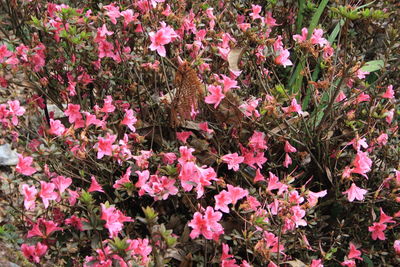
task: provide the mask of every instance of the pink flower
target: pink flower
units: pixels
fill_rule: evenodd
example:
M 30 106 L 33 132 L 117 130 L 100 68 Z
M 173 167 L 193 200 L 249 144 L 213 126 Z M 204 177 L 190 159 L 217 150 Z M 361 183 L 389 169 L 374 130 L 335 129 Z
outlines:
M 255 183 L 259 181 L 265 181 L 265 177 L 262 175 L 260 170 L 259 167 L 256 171 L 256 174 L 253 181 Z
M 261 12 L 262 8 L 260 5 L 252 5 L 252 13 L 248 14 L 252 17 L 252 20 L 261 19 L 263 20 L 263 16 L 262 18 L 259 14 Z
M 322 190 L 324 191 L 316 192 L 309 191 L 308 195 L 307 200 L 310 206 L 310 207 L 314 207 L 317 203 L 318 199 L 319 198 L 323 197 L 327 195 L 327 190 Z
M 292 153 L 297 152 L 296 148 L 293 147 L 293 145 L 292 147 L 288 141 L 285 142 L 284 151 L 287 153 Z
M 119 7 L 112 3 L 112 4 L 104 6 L 102 7 L 106 10 L 107 10 L 106 14 L 110 19 L 111 22 L 115 25 L 117 22 L 117 20 L 115 20 L 121 16 L 121 13 L 119 11 Z
M 95 177 L 93 176 L 91 176 L 91 184 L 88 190 L 88 192 L 92 192 L 96 191 L 99 192 L 104 192 L 104 191 L 101 186 L 97 181 Z
M 286 49 L 282 50 L 281 50 L 279 55 L 275 58 L 275 62 L 276 64 L 284 66 L 285 69 L 287 67 L 285 66 L 290 66 L 294 64 L 289 60 L 290 52 Z
M 166 57 L 166 51 L 164 45 L 168 44 L 175 38 L 179 36 L 176 33 L 170 26 L 166 26 L 166 24 L 162 22 L 161 21 L 162 27 L 162 28 L 155 33 L 154 32 L 150 32 L 149 34 L 151 42 L 151 44 L 149 47 L 151 51 L 155 51 L 156 50 L 158 54 L 162 57 Z
M 26 210 L 33 210 L 35 207 L 35 202 L 37 193 L 37 189 L 32 185 L 30 188 L 27 184 L 23 184 L 22 187 L 22 193 L 24 196 L 24 206 Z
M 56 120 L 50 119 L 50 128 L 49 133 L 52 134 L 59 136 L 60 136 L 64 133 L 65 129 L 64 125 L 62 124 L 60 120 Z
M 255 150 L 264 150 L 268 148 L 266 144 L 265 135 L 265 133 L 257 131 L 254 131 L 254 132 L 249 141 L 248 146 Z
M 365 71 L 361 70 L 363 69 L 358 69 L 356 73 L 357 78 L 359 79 L 363 79 L 371 72 Z
M 394 92 L 392 84 L 391 86 L 390 84 L 387 88 L 386 92 L 382 95 L 382 98 L 391 99 L 395 98 L 394 97 Z
M 183 132 L 176 132 L 177 139 L 183 143 L 186 143 L 188 138 L 194 133 L 190 131 L 185 131 Z
M 131 182 L 129 178 L 131 174 L 131 167 L 128 167 L 125 174 L 120 178 L 122 179 L 116 180 L 116 181 L 113 186 L 113 188 L 117 188 L 115 189 L 121 188 L 124 184 L 128 183 L 132 183 Z
M 360 102 L 365 102 L 370 100 L 370 96 L 369 95 L 364 93 L 363 91 L 361 94 L 359 94 L 355 102 L 357 104 L 362 103 Z
M 304 27 L 303 29 L 302 27 L 302 33 L 301 35 L 295 34 L 297 35 L 293 35 L 293 39 L 298 43 L 301 43 L 307 40 L 308 33 L 308 29 Z
M 19 154 L 18 155 L 18 159 L 19 159 L 18 163 L 16 167 L 16 171 L 24 175 L 29 176 L 33 174 L 37 171 L 34 167 L 30 167 L 33 162 L 33 158 L 28 156 L 29 157 L 23 157 L 23 155 Z
M 317 44 L 321 46 L 322 47 L 328 44 L 329 44 L 327 40 L 321 36 L 323 36 L 323 30 L 321 29 L 314 29 L 313 33 L 310 39 L 311 43 L 313 44 Z
M 138 176 L 138 180 L 135 185 L 136 187 L 140 189 L 145 185 L 148 180 L 150 176 L 150 174 L 148 170 L 143 170 L 145 171 L 136 171 L 136 173 Z
M 288 153 L 285 154 L 285 159 L 283 163 L 283 166 L 286 168 L 288 168 L 290 164 L 291 165 L 292 164 L 292 160 Z
M 215 210 L 220 210 L 226 213 L 229 213 L 229 210 L 228 205 L 232 203 L 232 201 L 230 193 L 225 190 L 222 190 L 218 195 L 214 196 L 215 200 Z
M 294 112 L 296 112 L 301 115 L 303 114 L 301 106 L 298 104 L 296 99 L 294 97 L 291 102 L 291 105 L 288 107 L 283 107 L 282 110 L 287 114 Z
M 117 237 L 119 232 L 122 230 L 124 221 L 125 222 L 131 222 L 135 221 L 130 217 L 126 216 L 124 216 L 122 212 L 118 210 L 113 206 L 107 207 L 102 202 L 101 207 L 101 213 L 102 211 L 101 218 L 102 220 L 106 221 L 105 226 L 109 231 L 110 237 L 110 238 Z
M 322 265 L 322 260 L 320 259 L 316 259 L 312 260 L 310 267 L 324 267 L 323 263 Z
M 127 109 L 129 110 L 125 110 L 125 115 L 121 123 L 122 124 L 128 126 L 129 129 L 133 132 L 135 132 L 136 129 L 135 128 L 133 125 L 137 122 L 137 120 L 132 109 Z
M 162 155 L 162 159 L 163 163 L 168 164 L 173 164 L 177 158 L 177 155 L 176 157 L 175 153 L 170 152 L 168 153 L 163 153 Z
M 382 133 L 377 139 L 377 141 L 379 145 L 383 145 L 383 146 L 387 144 L 388 140 L 388 135 L 386 133 Z
M 69 195 L 68 200 L 69 204 L 72 206 L 74 206 L 75 205 L 77 200 L 79 197 L 79 193 L 76 191 L 72 191 L 74 190 L 67 189 Z
M 199 123 L 199 128 L 203 131 L 209 134 L 215 133 L 214 132 L 214 130 L 208 128 L 208 123 L 206 122 L 201 122 L 203 123 Z
M 381 223 L 373 223 L 373 226 L 370 226 L 368 229 L 370 233 L 371 231 L 372 237 L 372 239 L 375 240 L 377 239 L 384 240 L 386 239 L 384 232 L 383 231 L 388 227 L 385 224 Z
M 352 173 L 357 173 L 362 175 L 367 178 L 366 173 L 370 171 L 371 170 L 372 162 L 372 161 L 368 156 L 367 152 L 363 152 L 360 150 L 359 150 L 352 164 L 355 168 L 352 171 Z
M 348 256 L 349 259 L 353 259 L 354 257 L 354 259 L 363 260 L 360 256 L 361 256 L 361 251 L 357 250 L 356 246 L 351 242 L 350 243 L 349 248 L 350 250 Z
M 355 185 L 355 183 L 352 183 L 351 187 L 346 191 L 341 194 L 345 194 L 349 195 L 347 196 L 349 201 L 352 202 L 354 201 L 354 199 L 360 200 L 360 201 L 364 199 L 364 196 L 368 191 L 364 189 L 360 188 Z
M 221 86 L 217 86 L 211 85 L 209 86 L 208 87 L 208 91 L 212 94 L 205 98 L 205 102 L 208 104 L 214 104 L 214 106 L 215 110 L 225 96 L 222 92 L 222 90 Z
M 110 113 L 114 112 L 115 108 L 115 107 L 112 103 L 113 101 L 112 96 L 108 95 L 108 97 L 107 95 L 105 100 L 104 98 L 104 104 L 102 108 L 99 110 L 106 113 Z
M 395 221 L 391 220 L 394 218 L 385 214 L 382 208 L 380 208 L 380 218 L 379 223 L 395 223 Z
M 45 181 L 40 181 L 41 186 L 41 190 L 39 194 L 39 195 L 42 199 L 44 206 L 46 209 L 49 205 L 49 200 L 56 200 L 58 196 L 58 195 L 55 191 L 54 193 L 55 185 L 56 184 L 51 183 L 43 182 Z
M 237 86 L 237 81 L 232 79 L 225 75 L 221 75 L 224 88 L 223 87 L 223 92 L 225 93 L 229 91 L 233 88 L 239 88 L 239 86 Z
M 346 95 L 342 92 L 344 91 L 340 91 L 336 99 L 335 98 L 335 102 L 339 102 L 343 101 L 347 99 Z
M 24 108 L 20 106 L 20 102 L 17 100 L 13 100 L 15 101 L 9 101 L 7 102 L 9 106 L 9 113 L 12 117 L 12 122 L 14 126 L 18 125 L 18 117 L 23 115 L 25 112 L 25 108 Z
M 133 11 L 132 9 L 128 9 L 124 11 L 123 10 L 120 14 L 124 17 L 124 27 L 125 27 L 130 23 L 134 21 L 138 17 L 136 16 L 138 15 L 134 16 Z
M 386 113 L 386 117 L 385 119 L 388 124 L 391 124 L 392 121 L 394 116 L 394 109 L 392 109 Z
M 74 122 L 82 119 L 82 116 L 80 112 L 80 105 L 78 104 L 68 104 L 67 108 L 68 109 L 64 111 L 64 114 L 69 117 L 69 121 L 70 123 L 74 123 Z
M 230 194 L 231 201 L 234 206 L 237 202 L 239 200 L 247 196 L 248 195 L 248 191 L 247 190 L 240 187 L 235 187 L 229 184 L 227 186 L 229 194 Z
M 342 266 L 352 267 L 356 267 L 356 264 L 354 260 L 347 260 L 341 263 Z
M 394 246 L 395 252 L 398 256 L 399 254 L 400 256 L 400 240 L 395 240 L 394 243 L 393 248 Z
M 220 235 L 224 233 L 224 230 L 221 224 L 218 223 L 222 216 L 222 212 L 215 212 L 212 207 L 207 207 L 204 216 L 199 212 L 195 213 L 193 218 L 188 225 L 193 229 L 190 234 L 190 237 L 193 239 L 197 238 L 201 234 L 207 239 L 213 239 L 214 241 L 218 241 Z
M 228 164 L 228 168 L 229 170 L 232 169 L 235 171 L 238 171 L 239 169 L 239 164 L 243 162 L 244 158 L 245 157 L 238 156 L 239 155 L 236 153 L 231 154 L 227 154 L 221 157 L 222 161 Z
M 58 176 L 56 177 L 51 179 L 52 183 L 54 183 L 57 189 L 59 190 L 60 194 L 62 194 L 72 183 L 72 179 L 68 177 L 67 178 L 63 176 Z
M 100 159 L 105 155 L 110 156 L 112 156 L 113 149 L 113 145 L 112 145 L 115 141 L 117 137 L 116 135 L 112 135 L 108 133 L 107 132 L 107 136 L 105 138 L 101 137 L 98 137 L 98 143 L 96 144 L 98 152 L 97 154 L 97 158 Z
M 28 260 L 32 262 L 39 263 L 40 261 L 40 257 L 44 255 L 46 252 L 48 247 L 39 242 L 35 245 L 37 246 L 31 246 L 26 244 L 22 244 L 21 246 L 21 250 L 24 255 Z
M 66 225 L 70 225 L 76 228 L 81 231 L 85 230 L 83 229 L 83 225 L 82 221 L 85 219 L 82 219 L 74 215 L 69 218 L 65 219 L 65 223 Z

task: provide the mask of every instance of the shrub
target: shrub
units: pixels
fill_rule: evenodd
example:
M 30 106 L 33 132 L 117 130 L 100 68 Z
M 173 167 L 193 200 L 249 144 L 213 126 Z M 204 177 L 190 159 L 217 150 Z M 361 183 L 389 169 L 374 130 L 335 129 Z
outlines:
M 343 6 L 323 0 L 318 5 L 308 1 L 284 1 L 298 3 L 293 10 L 278 1 L 183 1 L 139 0 L 113 2 L 77 1 L 2 1 L 2 7 L 9 19 L 3 31 L 6 36 L 0 48 L 1 82 L 2 90 L 10 95 L 0 107 L 0 119 L 5 140 L 12 142 L 19 152 L 19 160 L 11 179 L 3 179 L 8 191 L 9 208 L 15 216 L 14 224 L 22 233 L 21 251 L 31 262 L 73 266 L 185 266 L 195 263 L 201 265 L 217 263 L 223 266 L 336 265 L 397 265 L 399 252 L 399 237 L 396 231 L 399 221 L 400 186 L 398 122 L 397 77 L 400 62 L 396 55 L 399 33 L 391 3 L 370 3 L 363 6 Z M 378 29 L 384 37 L 384 49 L 373 35 Z M 377 46 L 370 52 L 368 42 Z

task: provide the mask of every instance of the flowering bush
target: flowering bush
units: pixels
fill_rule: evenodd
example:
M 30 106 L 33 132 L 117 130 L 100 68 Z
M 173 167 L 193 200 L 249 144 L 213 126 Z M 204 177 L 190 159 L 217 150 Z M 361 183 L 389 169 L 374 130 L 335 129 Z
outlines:
M 399 108 L 397 98 L 399 59 L 395 57 L 400 33 L 389 7 L 373 3 L 362 6 L 342 6 L 323 0 L 317 5 L 309 1 L 295 1 L 296 7 L 292 10 L 278 1 L 167 1 L 161 0 L 111 1 L 22 1 L 2 1 L 2 7 L 10 19 L 4 30 L 6 37 L 0 47 L 1 90 L 10 94 L 0 108 L 0 121 L 5 141 L 12 142 L 18 150 L 18 164 L 13 170 L 12 179 L 2 179 L 8 190 L 9 208 L 17 215 L 13 222 L 24 239 L 16 244 L 29 261 L 39 264 L 46 262 L 70 266 L 184 266 L 216 263 L 222 266 L 312 266 L 396 265 L 399 261 L 400 180 L 398 122 Z M 385 34 L 385 53 L 368 51 L 366 32 L 379 30 Z M 25 92 L 17 95 L 22 86 Z

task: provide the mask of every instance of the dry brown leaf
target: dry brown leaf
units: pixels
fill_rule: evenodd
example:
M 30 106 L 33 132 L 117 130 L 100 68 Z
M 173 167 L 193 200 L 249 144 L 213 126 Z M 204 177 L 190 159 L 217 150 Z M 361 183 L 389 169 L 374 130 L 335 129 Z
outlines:
M 235 48 L 231 49 L 228 55 L 228 58 L 229 68 L 231 71 L 236 72 L 240 71 L 239 67 L 238 66 L 239 63 L 242 55 L 244 51 L 244 48 L 236 47 L 238 48 Z

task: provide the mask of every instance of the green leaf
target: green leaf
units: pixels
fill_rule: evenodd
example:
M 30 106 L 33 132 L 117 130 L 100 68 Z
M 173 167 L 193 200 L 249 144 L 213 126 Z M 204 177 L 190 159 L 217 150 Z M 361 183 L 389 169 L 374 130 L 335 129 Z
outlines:
M 370 258 L 365 255 L 362 256 L 362 257 L 364 261 L 364 263 L 366 263 L 368 267 L 373 267 L 374 265 L 374 264 Z
M 374 60 L 366 63 L 361 69 L 362 71 L 373 72 L 382 69 L 384 66 L 384 61 L 382 60 Z

